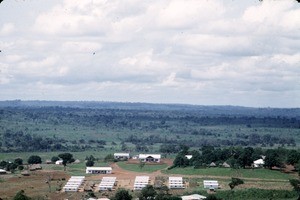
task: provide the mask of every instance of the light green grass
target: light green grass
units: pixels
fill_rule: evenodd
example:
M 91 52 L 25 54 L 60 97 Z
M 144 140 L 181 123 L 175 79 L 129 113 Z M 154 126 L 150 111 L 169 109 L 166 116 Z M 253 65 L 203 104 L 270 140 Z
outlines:
M 187 167 L 185 168 L 176 168 L 169 170 L 163 170 L 163 173 L 170 174 L 175 174 L 192 175 L 213 176 L 221 176 L 234 177 L 249 178 L 266 179 L 287 180 L 292 178 L 296 178 L 293 175 L 287 174 L 277 171 L 265 169 L 239 169 L 217 168 L 211 168 L 195 169 L 191 167 Z
M 155 171 L 164 169 L 168 166 L 165 164 L 157 165 L 153 165 L 145 164 L 144 167 L 141 168 L 139 164 L 128 164 L 125 162 L 118 162 L 119 167 L 123 168 L 124 169 L 129 171 L 142 172 L 146 172 L 151 173 Z

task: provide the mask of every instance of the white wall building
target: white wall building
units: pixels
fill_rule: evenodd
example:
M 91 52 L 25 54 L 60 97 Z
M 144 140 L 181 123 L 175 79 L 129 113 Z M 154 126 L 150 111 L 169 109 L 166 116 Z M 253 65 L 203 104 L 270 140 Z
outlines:
M 265 163 L 263 159 L 257 159 L 259 160 L 255 160 L 253 163 L 253 166 L 256 168 L 263 167 Z
M 111 174 L 112 172 L 112 168 L 110 167 L 86 167 L 86 173 L 89 174 Z
M 136 176 L 134 184 L 134 190 L 141 190 L 145 187 L 150 183 L 149 176 Z
M 219 187 L 218 181 L 214 180 L 204 180 L 203 183 L 205 189 L 218 189 Z
M 77 192 L 79 188 L 82 184 L 84 181 L 85 177 L 83 176 L 71 176 L 71 177 L 63 188 L 63 191 L 68 192 Z
M 183 178 L 181 177 L 169 177 L 169 188 L 171 189 L 175 189 L 184 188 L 183 182 Z
M 114 186 L 116 181 L 116 177 L 103 177 L 98 187 L 99 188 L 99 192 L 100 191 L 112 190 Z
M 130 154 L 128 153 L 114 153 L 114 159 L 121 160 L 126 160 L 130 158 Z
M 161 155 L 159 154 L 139 154 L 139 160 L 142 162 L 155 162 L 159 163 L 161 159 Z

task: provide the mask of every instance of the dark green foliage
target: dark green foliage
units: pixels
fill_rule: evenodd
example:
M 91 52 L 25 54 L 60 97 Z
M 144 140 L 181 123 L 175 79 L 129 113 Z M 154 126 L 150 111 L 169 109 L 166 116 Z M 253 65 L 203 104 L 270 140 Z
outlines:
M 90 160 L 87 160 L 86 162 L 86 166 L 89 167 L 94 166 L 94 161 Z
M 247 166 L 251 166 L 251 165 L 253 162 L 254 161 L 253 156 L 254 149 L 251 147 L 247 147 L 245 148 L 244 148 L 242 152 L 238 157 L 237 159 L 240 166 L 244 168 Z
M 57 156 L 63 160 L 63 164 L 66 165 L 68 163 L 74 162 L 74 159 L 72 154 L 70 153 L 64 153 L 60 154 Z
M 140 200 L 154 200 L 156 195 L 157 195 L 157 193 L 152 185 L 148 185 L 142 189 L 140 194 L 139 197 Z
M 42 161 L 41 157 L 36 155 L 33 155 L 29 157 L 27 162 L 29 163 L 27 164 L 38 164 L 42 163 Z
M 51 158 L 51 162 L 55 163 L 55 162 L 59 160 L 59 157 L 58 156 L 54 156 Z
M 294 165 L 299 162 L 300 158 L 300 154 L 299 152 L 295 150 L 291 150 L 291 152 L 290 150 L 287 156 L 287 162 L 286 160 L 287 164 L 289 164 Z
M 30 200 L 32 199 L 25 195 L 25 194 L 24 190 L 22 190 L 18 192 L 17 193 L 14 197 L 13 200 Z
M 229 184 L 229 185 L 232 191 L 232 188 L 233 190 L 235 186 L 242 184 L 244 184 L 244 181 L 238 178 L 233 178 L 232 176 L 232 180 Z
M 205 200 L 221 200 L 221 198 L 219 198 L 212 194 L 209 194 Z
M 173 166 L 176 167 L 185 167 L 189 166 L 189 161 L 185 156 L 185 154 L 179 153 L 176 157 L 173 162 Z
M 275 166 L 277 167 L 281 167 L 282 166 L 282 162 L 280 160 L 279 154 L 277 150 L 272 149 L 268 149 L 265 153 L 265 157 L 266 155 L 264 162 L 265 160 L 265 167 L 269 168 L 270 169 Z
M 113 199 L 114 200 L 131 200 L 132 198 L 132 196 L 130 195 L 128 190 L 122 189 L 118 189 Z
M 19 165 L 23 165 L 23 160 L 20 158 L 16 158 L 14 161 L 15 164 L 19 166 Z

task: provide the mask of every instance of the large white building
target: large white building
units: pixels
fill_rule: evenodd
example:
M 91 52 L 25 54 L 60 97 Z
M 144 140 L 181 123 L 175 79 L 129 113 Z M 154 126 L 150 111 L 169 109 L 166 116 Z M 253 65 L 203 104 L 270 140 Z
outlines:
M 186 196 L 181 196 L 182 200 L 202 200 L 206 199 L 206 197 L 198 194 L 194 194 Z
M 183 182 L 183 178 L 181 177 L 169 177 L 169 188 L 171 189 L 175 189 L 184 188 Z
M 111 174 L 112 172 L 112 168 L 110 167 L 87 167 L 86 169 L 86 173 L 89 174 Z
M 85 177 L 83 176 L 71 176 L 71 177 L 63 188 L 63 191 L 68 192 L 77 192 L 79 188 L 82 184 L 84 181 Z
M 116 181 L 116 177 L 103 177 L 101 181 L 101 182 L 98 187 L 99 189 L 99 191 L 112 190 L 114 186 Z
M 150 183 L 149 176 L 136 176 L 134 184 L 134 190 L 141 190 L 145 187 Z
M 141 162 L 158 162 L 156 163 L 160 162 L 161 158 L 161 155 L 159 154 L 139 154 L 139 155 L 138 157 Z

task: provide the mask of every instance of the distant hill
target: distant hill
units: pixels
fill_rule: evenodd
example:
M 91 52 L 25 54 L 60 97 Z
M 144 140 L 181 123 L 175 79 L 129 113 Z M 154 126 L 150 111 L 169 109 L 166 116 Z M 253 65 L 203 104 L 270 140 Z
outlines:
M 36 100 L 30 101 L 13 100 L 11 101 L 0 101 L 0 107 L 9 107 L 20 108 L 31 107 L 35 108 L 50 107 L 76 108 L 89 109 L 108 109 L 131 110 L 139 110 L 168 111 L 178 111 L 191 113 L 195 112 L 197 115 L 206 116 L 244 116 L 267 117 L 277 117 L 300 118 L 300 108 L 255 108 L 251 107 L 231 106 L 208 106 L 200 105 L 178 104 L 164 104 L 142 103 L 120 102 L 113 102 L 91 101 L 40 101 Z

